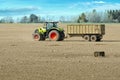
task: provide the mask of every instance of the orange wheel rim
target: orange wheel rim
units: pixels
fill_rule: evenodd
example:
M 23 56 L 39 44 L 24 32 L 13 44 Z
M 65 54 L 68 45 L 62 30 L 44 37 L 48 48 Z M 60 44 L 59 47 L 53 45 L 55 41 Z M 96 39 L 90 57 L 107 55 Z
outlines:
M 54 40 L 57 38 L 57 35 L 54 31 L 53 33 L 51 33 L 50 37 L 53 41 Z
M 34 39 L 38 39 L 39 37 L 40 36 L 36 35 L 35 34 Z

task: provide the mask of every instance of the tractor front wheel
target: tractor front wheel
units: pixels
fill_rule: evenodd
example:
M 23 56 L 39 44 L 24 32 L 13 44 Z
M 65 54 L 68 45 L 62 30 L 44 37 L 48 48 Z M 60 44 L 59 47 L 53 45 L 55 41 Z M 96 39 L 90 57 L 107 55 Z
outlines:
M 59 41 L 60 39 L 60 34 L 57 30 L 53 30 L 49 32 L 49 39 L 52 41 Z
M 33 35 L 33 39 L 36 41 L 44 41 L 45 39 L 45 38 L 42 34 L 34 33 Z

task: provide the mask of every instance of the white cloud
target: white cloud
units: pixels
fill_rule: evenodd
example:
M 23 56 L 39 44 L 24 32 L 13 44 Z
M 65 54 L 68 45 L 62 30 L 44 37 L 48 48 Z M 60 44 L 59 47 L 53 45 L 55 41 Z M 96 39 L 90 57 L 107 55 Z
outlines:
M 101 1 L 92 1 L 90 2 L 83 2 L 73 3 L 72 6 L 71 4 L 69 8 L 75 8 L 81 6 L 79 7 L 89 6 L 93 6 L 95 4 L 105 4 L 107 2 Z
M 108 10 L 113 9 L 111 10 L 116 9 L 120 9 L 120 3 L 116 3 L 112 4 L 114 3 L 108 3 L 110 4 L 105 4 L 101 6 L 94 6 L 93 8 L 97 10 L 104 11 L 104 10 Z
M 77 3 L 72 4 L 68 7 L 70 8 L 74 8 L 80 5 L 82 3 L 79 2 Z
M 17 12 L 26 11 L 38 10 L 42 8 L 31 6 L 26 6 L 28 7 L 24 7 L 14 8 L 8 8 L 0 9 L 0 12 L 16 12 L 19 11 Z
M 90 11 L 94 9 L 96 9 L 98 11 L 103 11 L 113 9 L 120 9 L 120 3 L 115 3 L 107 2 L 100 0 L 102 1 L 98 1 L 86 2 L 79 2 L 75 4 L 74 4 L 69 7 L 70 9 L 79 10 L 79 12 L 83 11 L 82 12 Z
M 98 4 L 104 4 L 106 2 L 102 1 L 93 1 L 93 3 Z
M 27 6 L 25 7 L 21 7 L 17 8 L 19 7 L 15 8 L 8 8 L 0 9 L 0 14 L 1 16 L 8 15 L 13 15 L 14 16 L 15 15 L 26 14 L 36 11 L 38 11 L 42 8 L 38 7 L 32 6 Z

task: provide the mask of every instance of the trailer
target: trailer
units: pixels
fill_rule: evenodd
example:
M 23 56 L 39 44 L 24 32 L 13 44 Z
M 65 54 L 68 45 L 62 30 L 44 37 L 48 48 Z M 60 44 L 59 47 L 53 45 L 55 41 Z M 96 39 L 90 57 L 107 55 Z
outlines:
M 100 40 L 104 37 L 102 36 L 105 35 L 105 25 L 103 24 L 69 24 L 71 25 L 67 25 L 67 34 L 71 37 L 76 36 L 80 36 L 86 40 L 87 41 L 91 41 L 95 42 L 96 41 L 102 41 Z

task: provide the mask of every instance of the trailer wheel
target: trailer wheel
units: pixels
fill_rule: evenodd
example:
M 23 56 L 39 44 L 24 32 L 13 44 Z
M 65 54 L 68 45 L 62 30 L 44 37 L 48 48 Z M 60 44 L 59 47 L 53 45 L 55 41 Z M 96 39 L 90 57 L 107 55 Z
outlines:
M 101 38 L 98 37 L 96 41 L 101 41 Z
M 59 41 L 60 39 L 60 34 L 57 30 L 53 30 L 49 32 L 49 39 L 52 41 Z
M 97 39 L 96 35 L 91 35 L 90 40 L 94 42 L 98 40 Z
M 89 35 L 85 35 L 84 38 L 86 41 L 90 41 L 90 36 Z
M 97 39 L 97 41 L 101 41 L 102 37 L 103 36 L 98 36 Z

